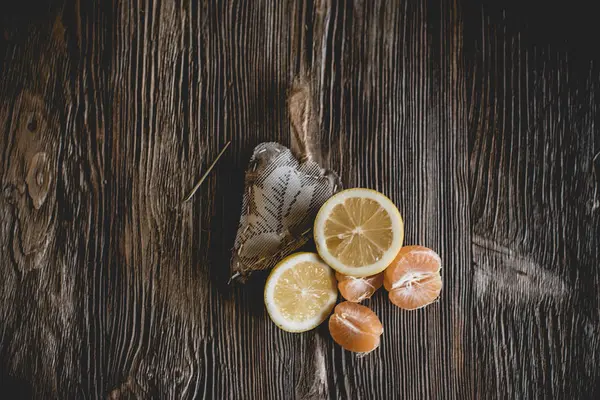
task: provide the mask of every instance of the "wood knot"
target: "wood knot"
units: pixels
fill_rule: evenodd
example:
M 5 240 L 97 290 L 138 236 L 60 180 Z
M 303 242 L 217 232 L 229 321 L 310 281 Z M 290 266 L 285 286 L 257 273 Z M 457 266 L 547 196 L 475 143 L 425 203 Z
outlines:
M 109 393 L 107 398 L 110 400 L 118 400 L 123 399 L 138 398 L 135 392 L 137 386 L 132 377 L 130 375 L 125 382 L 124 382 L 118 387 L 114 389 Z
M 29 195 L 31 198 L 35 209 L 39 209 L 45 201 L 51 186 L 52 178 L 50 170 L 49 156 L 44 152 L 37 152 L 32 158 L 29 164 L 26 180 Z
M 292 128 L 293 135 L 292 146 L 292 151 L 297 159 L 302 163 L 307 160 L 318 158 L 317 140 L 319 132 L 315 117 L 315 113 L 313 109 L 311 87 L 307 78 L 299 78 L 295 81 L 291 90 L 288 95 L 288 113 Z
M 4 187 L 3 192 L 3 196 L 8 203 L 13 205 L 16 204 L 17 200 L 19 196 L 17 188 L 13 185 L 8 185 Z
M 38 135 L 44 131 L 47 127 L 47 122 L 44 116 L 44 113 L 36 109 L 28 111 L 24 111 L 20 116 L 20 128 L 24 133 L 28 133 L 34 135 Z
M 181 384 L 186 378 L 186 376 L 187 374 L 179 368 L 176 368 L 174 371 L 174 375 L 173 377 L 176 384 Z
M 28 131 L 32 133 L 36 133 L 37 132 L 38 124 L 38 119 L 35 113 L 30 113 L 27 118 L 27 127 Z
M 315 4 L 314 8 L 316 9 L 317 14 L 323 14 L 326 12 L 327 8 L 327 2 L 324 0 L 316 0 L 314 4 Z

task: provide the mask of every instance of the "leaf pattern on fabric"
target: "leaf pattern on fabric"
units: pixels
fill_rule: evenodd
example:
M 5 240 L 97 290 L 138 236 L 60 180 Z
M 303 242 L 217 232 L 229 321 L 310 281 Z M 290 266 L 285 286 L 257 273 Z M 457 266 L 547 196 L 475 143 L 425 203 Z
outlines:
M 232 269 L 234 276 L 247 277 L 252 271 L 272 268 L 276 263 L 306 243 L 310 238 L 316 214 L 324 202 L 341 188 L 339 177 L 335 172 L 323 169 L 316 162 L 309 160 L 300 163 L 288 148 L 277 143 L 260 143 L 254 150 L 245 175 L 245 185 L 240 222 L 234 246 L 232 260 Z

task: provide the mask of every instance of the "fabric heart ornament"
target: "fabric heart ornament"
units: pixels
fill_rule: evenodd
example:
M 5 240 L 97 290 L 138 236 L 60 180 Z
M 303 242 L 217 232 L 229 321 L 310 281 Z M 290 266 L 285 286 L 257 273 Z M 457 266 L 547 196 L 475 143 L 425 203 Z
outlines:
M 293 134 L 293 151 L 282 145 L 274 142 L 262 143 L 255 147 L 245 174 L 245 186 L 240 220 L 232 256 L 232 279 L 237 278 L 246 279 L 253 271 L 270 269 L 279 261 L 305 244 L 311 237 L 313 223 L 319 209 L 326 200 L 341 189 L 341 181 L 335 172 L 323 168 L 318 161 L 321 157 L 316 148 L 316 135 L 318 131 L 314 122 L 310 90 L 307 84 L 299 82 L 295 85 L 289 96 L 288 108 Z

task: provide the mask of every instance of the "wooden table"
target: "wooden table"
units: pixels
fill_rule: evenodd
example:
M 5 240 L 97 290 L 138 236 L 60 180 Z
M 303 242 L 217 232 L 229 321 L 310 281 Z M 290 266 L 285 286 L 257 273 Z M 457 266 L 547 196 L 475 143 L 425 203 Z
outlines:
M 22 1 L 0 5 L 0 393 L 40 398 L 182 398 L 231 399 L 348 398 L 381 399 L 600 398 L 600 73 L 595 12 L 539 2 L 512 2 L 502 7 L 491 1 L 164 1 Z M 366 186 L 389 194 L 406 218 L 406 242 L 428 245 L 441 254 L 445 287 L 439 302 L 423 310 L 406 313 L 390 305 L 384 290 L 367 304 L 381 317 L 385 331 L 381 348 L 361 359 L 334 346 L 325 326 L 305 334 L 284 333 L 268 320 L 261 298 L 265 275 L 256 275 L 245 285 L 228 285 L 230 256 L 239 216 L 244 171 L 253 147 L 264 140 L 290 145 L 290 128 L 285 105 L 286 93 L 295 76 L 310 74 L 321 131 L 321 149 L 326 165 L 338 171 L 346 187 Z M 191 202 L 180 202 L 227 140 L 233 144 Z

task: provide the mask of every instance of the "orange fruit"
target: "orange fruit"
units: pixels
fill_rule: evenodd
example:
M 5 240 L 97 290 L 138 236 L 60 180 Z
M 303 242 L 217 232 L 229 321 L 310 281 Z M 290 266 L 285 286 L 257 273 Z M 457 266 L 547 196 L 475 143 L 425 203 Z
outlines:
M 346 300 L 357 303 L 369 298 L 383 285 L 383 273 L 378 274 L 362 278 L 344 275 L 336 271 L 336 278 L 338 282 L 338 288 L 341 294 Z
M 441 260 L 438 254 L 428 248 L 421 246 L 404 246 L 395 259 L 384 272 L 384 286 L 389 292 L 389 298 L 392 303 L 401 308 L 407 310 L 412 310 L 420 308 L 430 304 L 438 298 L 442 287 L 442 281 L 440 273 L 441 265 Z
M 372 351 L 378 347 L 380 343 L 380 337 L 383 332 L 383 328 L 379 319 L 375 313 L 367 307 L 354 303 L 346 301 L 338 304 L 329 320 L 329 327 L 330 333 L 335 342 L 345 349 L 354 352 L 363 353 L 367 353 Z

